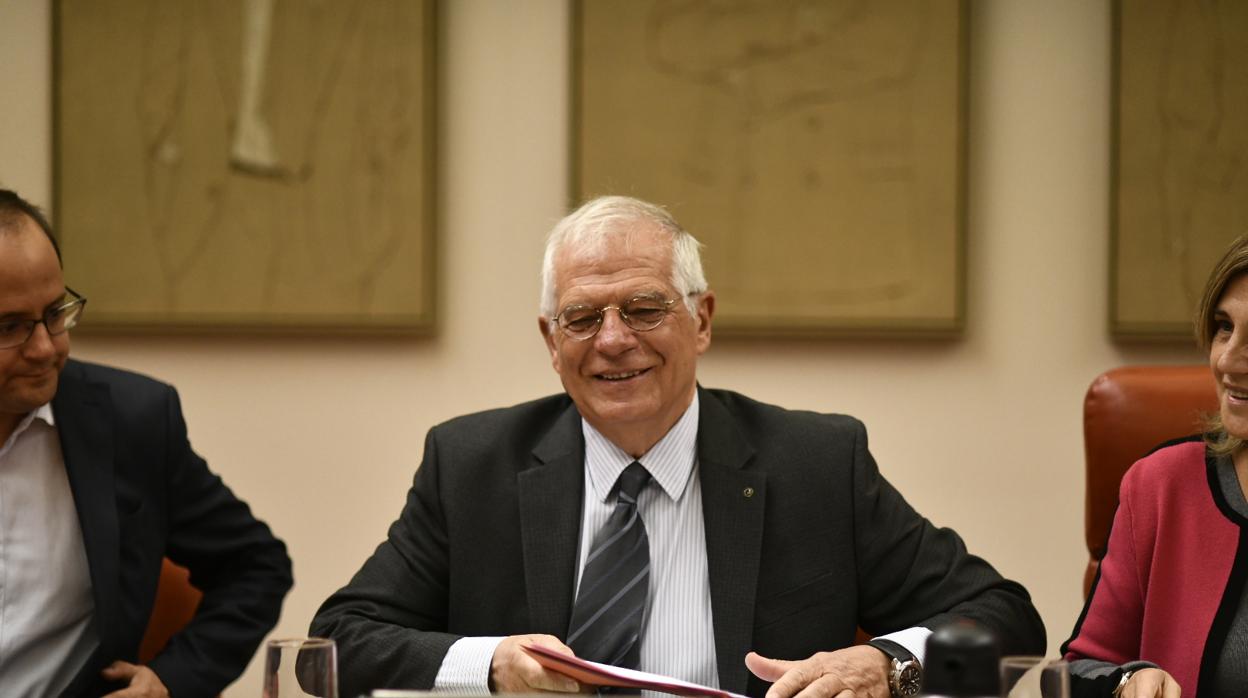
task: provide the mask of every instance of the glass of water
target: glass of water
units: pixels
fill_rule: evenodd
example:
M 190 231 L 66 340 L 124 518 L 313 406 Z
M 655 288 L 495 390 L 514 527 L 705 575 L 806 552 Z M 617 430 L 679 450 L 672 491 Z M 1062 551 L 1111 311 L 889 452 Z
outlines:
M 320 698 L 338 698 L 336 647 L 333 640 L 322 638 L 289 638 L 269 640 L 266 644 L 263 698 L 303 698 L 309 696 Z

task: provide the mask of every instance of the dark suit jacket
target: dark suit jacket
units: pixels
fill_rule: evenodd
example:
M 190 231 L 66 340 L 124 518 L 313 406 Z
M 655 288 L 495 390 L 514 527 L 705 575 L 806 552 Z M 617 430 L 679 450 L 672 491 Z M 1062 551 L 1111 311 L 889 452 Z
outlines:
M 767 685 L 748 674 L 742 658 L 751 649 L 766 656 L 795 659 L 853 644 L 857 626 L 877 635 L 918 625 L 932 627 L 959 616 L 977 620 L 998 634 L 1007 653 L 1044 654 L 1045 631 L 1023 587 L 1001 578 L 986 562 L 967 553 L 960 537 L 921 518 L 881 476 L 868 451 L 864 426 L 850 417 L 782 410 L 731 392 L 700 389 L 698 471 L 702 486 L 710 589 L 720 688 L 760 696 Z M 584 447 L 579 414 L 568 397 L 560 395 L 509 408 L 459 418 L 432 429 L 404 509 L 385 540 L 349 583 L 325 602 L 312 623 L 312 633 L 338 640 L 342 695 L 356 695 L 375 687 L 430 688 L 448 647 L 461 636 L 545 633 L 565 638 L 571 611 L 583 487 Z
M 284 547 L 190 448 L 176 390 L 167 385 L 129 372 L 70 360 L 64 368 L 52 407 L 86 549 L 95 607 L 93 623 L 100 645 L 64 694 L 70 696 L 97 696 L 119 688 L 101 681 L 99 672 L 115 659 L 134 662 L 152 607 L 163 556 L 191 569 L 191 582 L 205 593 L 193 621 L 149 664 L 176 698 L 215 695 L 241 674 L 263 637 L 276 623 L 283 597 L 292 584 L 290 562 Z

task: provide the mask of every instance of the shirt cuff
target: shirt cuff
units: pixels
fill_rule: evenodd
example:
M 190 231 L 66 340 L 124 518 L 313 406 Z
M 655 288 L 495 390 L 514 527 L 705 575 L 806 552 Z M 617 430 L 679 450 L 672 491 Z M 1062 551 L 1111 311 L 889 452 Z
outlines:
M 490 693 L 489 680 L 492 658 L 497 647 L 504 637 L 463 637 L 452 644 L 442 662 L 434 682 L 433 691 L 440 692 L 487 695 Z
M 927 639 L 933 633 L 930 629 L 922 627 L 914 627 L 879 636 L 879 638 L 893 641 L 901 645 L 913 654 L 922 667 L 924 664 Z

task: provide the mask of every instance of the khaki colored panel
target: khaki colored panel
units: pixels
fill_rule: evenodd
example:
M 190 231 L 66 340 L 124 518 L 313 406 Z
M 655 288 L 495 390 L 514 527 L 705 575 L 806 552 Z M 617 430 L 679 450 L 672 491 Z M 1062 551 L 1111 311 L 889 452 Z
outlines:
M 433 319 L 432 104 L 433 9 L 431 1 L 313 2 L 309 0 L 64 0 L 57 5 L 56 224 L 63 241 L 67 280 L 91 299 L 85 327 L 244 329 L 429 329 Z
M 1117 5 L 1117 132 L 1114 252 L 1111 258 L 1111 327 L 1119 337 L 1174 337 L 1187 341 L 1191 336 L 1192 318 L 1207 275 L 1233 238 L 1248 232 L 1248 53 L 1248 2 L 1199 3 L 1182 0 L 1134 0 Z
M 594 0 L 580 3 L 577 18 L 575 193 L 578 198 L 611 193 L 629 194 L 663 204 L 702 242 L 710 285 L 718 292 L 717 332 L 948 333 L 961 329 L 963 301 L 962 154 L 963 7 L 948 1 L 851 2 Z

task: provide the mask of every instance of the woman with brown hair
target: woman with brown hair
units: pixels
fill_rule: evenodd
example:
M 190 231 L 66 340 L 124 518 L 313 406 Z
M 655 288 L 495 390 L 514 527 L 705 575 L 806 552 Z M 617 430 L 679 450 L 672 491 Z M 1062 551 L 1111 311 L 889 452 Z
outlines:
M 1248 540 L 1248 355 L 1248 237 L 1236 240 L 1214 269 L 1205 286 L 1196 319 L 1197 341 L 1208 354 L 1220 410 L 1210 418 L 1206 434 L 1165 444 L 1132 466 L 1120 486 L 1120 501 L 1098 577 L 1072 636 L 1062 648 L 1072 667 L 1072 684 L 1076 696 L 1115 696 L 1123 698 L 1178 698 L 1181 688 L 1184 696 L 1239 696 L 1248 693 Z

